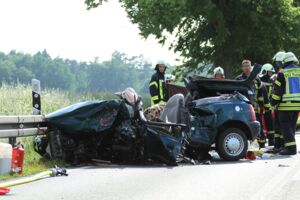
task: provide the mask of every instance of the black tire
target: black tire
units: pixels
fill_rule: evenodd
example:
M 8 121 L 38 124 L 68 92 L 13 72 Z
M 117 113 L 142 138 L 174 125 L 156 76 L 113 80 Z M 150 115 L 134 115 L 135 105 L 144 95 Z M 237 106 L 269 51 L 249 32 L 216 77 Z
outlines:
M 217 151 L 221 158 L 228 161 L 236 161 L 245 157 L 248 147 L 248 143 L 247 138 L 245 132 L 237 128 L 227 128 L 217 136 L 216 147 Z

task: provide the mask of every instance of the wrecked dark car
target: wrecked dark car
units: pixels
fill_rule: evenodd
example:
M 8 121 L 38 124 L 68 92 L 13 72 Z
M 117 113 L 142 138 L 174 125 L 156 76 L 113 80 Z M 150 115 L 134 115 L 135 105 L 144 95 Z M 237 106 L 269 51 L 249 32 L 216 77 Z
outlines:
M 84 162 L 89 162 L 94 159 L 112 163 L 122 163 L 126 164 L 155 162 L 174 166 L 181 162 L 192 162 L 203 159 L 207 159 L 208 152 L 214 147 L 224 160 L 238 160 L 245 157 L 248 146 L 248 140 L 254 140 L 261 126 L 256 120 L 254 110 L 249 99 L 253 91 L 249 85 L 257 70 L 255 67 L 251 76 L 245 81 L 222 81 L 202 79 L 196 77 L 192 77 L 185 80 L 186 88 L 189 92 L 185 97 L 181 94 L 176 94 L 169 99 L 161 115 L 160 122 L 154 122 L 146 119 L 141 108 L 141 99 L 131 87 L 118 94 L 120 99 L 101 101 L 88 101 L 72 105 L 49 114 L 45 116 L 48 129 L 46 136 L 35 140 L 35 150 L 45 157 L 65 160 L 70 163 L 77 164 Z
M 136 99 L 133 104 L 124 99 L 120 99 L 103 101 L 89 101 L 75 104 L 44 116 L 48 127 L 47 137 L 36 139 L 35 150 L 45 157 L 49 157 L 55 159 L 61 159 L 67 162 L 74 164 L 89 162 L 94 159 L 116 163 L 124 163 L 128 164 L 135 163 L 140 163 L 152 161 L 169 165 L 177 165 L 178 159 L 183 156 L 182 153 L 185 136 L 184 129 L 186 125 L 166 123 L 157 123 L 148 121 L 144 118 L 140 108 L 140 98 L 135 94 Z M 179 129 L 180 134 L 176 138 L 172 136 L 166 127 L 173 127 Z

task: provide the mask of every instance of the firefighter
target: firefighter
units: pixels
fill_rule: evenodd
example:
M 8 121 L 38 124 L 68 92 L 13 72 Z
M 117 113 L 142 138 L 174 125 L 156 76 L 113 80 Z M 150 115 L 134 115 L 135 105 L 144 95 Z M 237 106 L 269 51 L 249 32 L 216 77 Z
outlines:
M 218 80 L 224 79 L 225 78 L 224 69 L 223 68 L 219 66 L 220 67 L 215 68 L 214 71 L 214 78 Z
M 269 111 L 271 107 L 267 91 L 266 87 L 263 83 L 259 78 L 258 78 L 254 80 L 254 85 L 253 83 L 255 94 L 255 102 L 253 102 L 253 106 L 255 111 L 257 120 L 259 121 L 262 126 L 262 115 L 263 117 L 264 113 L 269 112 Z M 266 139 L 266 137 L 263 131 L 263 128 L 261 128 L 260 131 L 259 136 L 258 134 L 257 140 L 259 144 L 260 149 L 261 148 L 265 147 Z
M 274 132 L 275 130 L 274 137 L 274 153 L 276 153 L 280 151 L 284 146 L 283 135 L 281 132 L 279 119 L 279 115 L 277 110 L 274 110 Z M 273 64 L 275 68 L 275 73 L 271 78 L 271 79 L 274 83 L 277 77 L 277 73 L 282 69 L 283 65 L 283 57 L 285 54 L 285 52 L 281 51 L 280 51 L 276 53 L 273 58 Z
M 283 69 L 278 72 L 277 78 L 274 84 L 271 101 L 272 105 L 275 106 L 278 111 L 280 127 L 283 134 L 284 140 L 284 149 L 279 152 L 280 155 L 293 155 L 297 154 L 297 150 L 295 138 L 296 126 L 298 115 L 300 108 L 300 67 L 296 65 L 299 63 L 299 62 L 296 56 L 291 52 L 287 52 L 283 57 Z
M 157 63 L 155 67 L 156 73 L 152 75 L 152 76 L 151 80 L 149 84 L 149 89 L 151 97 L 151 105 L 160 104 L 165 103 L 167 99 L 166 94 L 165 74 L 165 72 L 167 67 L 164 62 L 161 61 Z
M 274 146 L 274 132 L 275 134 L 274 127 L 274 122 L 272 114 L 272 110 L 269 103 L 268 105 L 264 105 L 266 109 L 263 115 L 267 131 L 268 145 L 270 146 Z M 272 87 L 273 81 L 271 78 L 275 72 L 274 68 L 271 64 L 267 63 L 262 66 L 261 78 L 260 78 L 263 83 L 265 84 L 267 91 L 269 99 L 272 91 Z

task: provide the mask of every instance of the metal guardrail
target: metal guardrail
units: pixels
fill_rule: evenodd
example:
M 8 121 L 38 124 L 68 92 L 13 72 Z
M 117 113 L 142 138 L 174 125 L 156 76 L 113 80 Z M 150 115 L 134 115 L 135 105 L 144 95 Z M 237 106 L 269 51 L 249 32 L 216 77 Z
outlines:
M 36 79 L 32 79 L 32 114 L 34 115 L 27 115 L 5 116 L 0 116 L 0 138 L 9 138 L 9 143 L 13 145 L 16 143 L 16 137 L 23 137 L 37 135 L 44 134 L 47 129 L 43 115 L 41 115 L 41 98 L 40 94 L 41 92 L 40 81 Z
M 47 129 L 46 124 L 45 126 L 44 116 L 42 115 L 21 115 L 17 116 L 0 116 L 0 138 L 9 138 L 22 137 L 35 135 L 44 134 Z

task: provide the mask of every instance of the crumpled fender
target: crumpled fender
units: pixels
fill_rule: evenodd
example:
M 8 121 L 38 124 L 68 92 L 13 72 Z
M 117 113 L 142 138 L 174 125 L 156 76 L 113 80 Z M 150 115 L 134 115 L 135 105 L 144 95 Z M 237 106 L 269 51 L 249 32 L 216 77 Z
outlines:
M 177 166 L 177 162 L 176 161 L 178 157 L 182 150 L 183 142 L 185 137 L 183 131 L 181 134 L 178 138 L 176 138 L 166 133 L 164 130 L 160 129 L 152 128 L 148 127 L 145 131 L 146 131 L 144 135 L 144 141 L 145 149 L 147 153 L 147 157 L 151 158 L 151 159 L 160 161 L 169 165 Z

